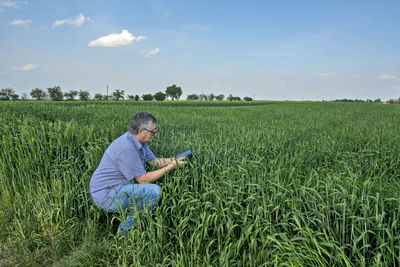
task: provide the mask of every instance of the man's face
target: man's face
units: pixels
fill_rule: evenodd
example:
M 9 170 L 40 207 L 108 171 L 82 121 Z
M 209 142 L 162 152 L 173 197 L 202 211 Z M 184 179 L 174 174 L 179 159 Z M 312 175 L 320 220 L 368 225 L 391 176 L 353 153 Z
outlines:
M 154 122 L 154 124 L 152 124 L 148 127 L 147 128 L 145 127 L 140 129 L 140 135 L 142 143 L 146 143 L 151 142 L 157 133 L 157 126 Z

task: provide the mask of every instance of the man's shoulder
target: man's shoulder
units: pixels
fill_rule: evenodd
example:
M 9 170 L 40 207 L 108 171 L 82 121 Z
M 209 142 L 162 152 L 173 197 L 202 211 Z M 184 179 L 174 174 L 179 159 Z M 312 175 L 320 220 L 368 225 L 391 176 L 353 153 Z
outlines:
M 130 133 L 128 132 L 125 133 L 114 140 L 111 145 L 116 146 L 124 146 L 135 145 L 134 142 L 134 141 Z
M 110 145 L 107 150 L 111 153 L 115 155 L 127 150 L 138 151 L 140 151 L 139 150 L 135 144 L 130 140 L 129 139 L 129 133 L 126 133 L 122 135 L 114 140 Z

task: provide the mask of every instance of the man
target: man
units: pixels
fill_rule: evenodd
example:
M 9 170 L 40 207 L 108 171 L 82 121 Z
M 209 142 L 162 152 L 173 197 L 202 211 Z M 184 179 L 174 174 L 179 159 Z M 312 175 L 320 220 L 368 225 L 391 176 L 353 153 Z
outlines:
M 129 131 L 122 135 L 112 142 L 106 150 L 99 165 L 93 174 L 90 181 L 90 193 L 95 205 L 108 212 L 127 210 L 129 206 L 133 205 L 140 209 L 151 209 L 155 207 L 160 197 L 160 187 L 153 183 L 162 177 L 164 174 L 173 170 L 177 167 L 188 163 L 182 158 L 157 158 L 148 147 L 147 143 L 152 141 L 157 133 L 157 120 L 152 114 L 145 112 L 138 112 L 131 118 Z M 126 235 L 129 230 L 134 226 L 132 217 L 134 210 L 128 211 L 126 219 L 119 224 L 118 231 L 118 235 Z M 160 169 L 146 173 L 145 167 L 147 163 Z

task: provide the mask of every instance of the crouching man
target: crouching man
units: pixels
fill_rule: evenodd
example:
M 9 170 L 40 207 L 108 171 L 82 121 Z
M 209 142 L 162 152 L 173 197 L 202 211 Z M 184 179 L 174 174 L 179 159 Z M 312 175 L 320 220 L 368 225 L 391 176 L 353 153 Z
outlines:
M 123 210 L 127 210 L 127 218 L 121 222 L 118 228 L 118 235 L 126 235 L 134 225 L 132 216 L 135 209 L 127 209 L 131 206 L 135 206 L 139 209 L 151 209 L 155 207 L 160 198 L 160 187 L 154 183 L 166 173 L 172 171 L 177 167 L 188 163 L 182 158 L 157 158 L 148 147 L 147 143 L 151 141 L 157 134 L 157 120 L 152 114 L 145 112 L 138 112 L 131 118 L 129 131 L 122 135 L 112 142 L 106 150 L 99 165 L 91 177 L 89 189 L 94 203 L 99 207 L 108 212 L 114 212 Z M 147 163 L 158 168 L 154 171 L 146 172 L 145 166 Z

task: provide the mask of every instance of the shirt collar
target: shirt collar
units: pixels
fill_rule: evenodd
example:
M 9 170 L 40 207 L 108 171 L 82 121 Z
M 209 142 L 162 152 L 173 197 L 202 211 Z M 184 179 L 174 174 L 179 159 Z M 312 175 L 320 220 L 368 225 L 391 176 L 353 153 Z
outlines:
M 141 144 L 135 136 L 128 131 L 127 134 L 128 138 L 135 147 L 139 150 L 141 150 L 142 149 L 144 145 Z

